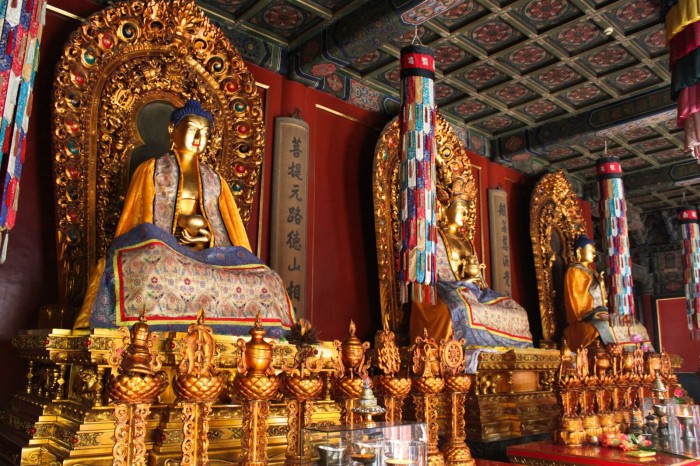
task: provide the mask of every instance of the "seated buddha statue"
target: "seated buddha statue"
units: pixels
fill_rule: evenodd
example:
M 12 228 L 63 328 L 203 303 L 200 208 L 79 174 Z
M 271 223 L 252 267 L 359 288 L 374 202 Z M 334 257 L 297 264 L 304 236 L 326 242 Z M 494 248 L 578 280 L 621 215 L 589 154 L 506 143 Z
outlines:
M 464 338 L 467 345 L 486 346 L 531 347 L 532 339 L 526 310 L 509 297 L 501 295 L 486 286 L 483 278 L 484 264 L 480 263 L 472 245 L 465 233 L 467 212 L 467 201 L 457 195 L 438 218 L 439 233 L 437 259 L 437 304 L 412 302 L 409 332 L 412 341 L 426 329 L 431 337 L 437 339 L 446 339 L 453 330 L 456 339 Z
M 75 327 L 115 327 L 137 319 L 143 308 L 152 328 L 156 330 L 185 330 L 201 309 L 205 311 L 209 322 L 219 334 L 246 334 L 259 312 L 270 336 L 279 336 L 294 323 L 293 310 L 281 277 L 252 254 L 246 233 L 232 194 L 224 178 L 199 159 L 206 149 L 213 116 L 196 101 L 191 100 L 171 114 L 169 129 L 172 150 L 162 156 L 149 159 L 139 165 L 133 174 L 112 245 L 91 276 L 91 282 Z
M 598 274 L 593 265 L 595 259 L 596 251 L 594 241 L 583 234 L 574 242 L 574 247 L 576 260 L 569 264 L 565 273 L 564 284 L 564 302 L 566 314 L 567 326 L 563 332 L 563 336 L 568 343 L 571 350 L 575 352 L 596 342 L 600 336 L 601 341 L 607 344 L 618 343 L 636 343 L 649 344 L 648 332 L 645 327 L 635 319 L 628 325 L 611 326 L 610 317 L 607 306 L 607 295 L 602 272 Z

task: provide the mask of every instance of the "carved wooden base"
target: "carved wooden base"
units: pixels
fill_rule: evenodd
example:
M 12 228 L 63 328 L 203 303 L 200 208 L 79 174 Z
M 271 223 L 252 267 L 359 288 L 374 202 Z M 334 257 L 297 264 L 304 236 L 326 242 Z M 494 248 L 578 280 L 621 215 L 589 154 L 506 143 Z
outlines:
M 204 465 L 208 464 L 208 443 L 209 419 L 212 403 L 198 403 L 182 402 L 182 408 L 183 428 L 182 457 L 181 466 L 191 466 Z
M 438 432 L 437 409 L 437 396 L 434 394 L 413 394 L 413 399 L 416 411 L 416 421 L 423 422 L 427 425 L 428 433 L 428 462 L 429 466 L 441 466 L 445 464 L 444 456 L 440 451 L 438 447 Z
M 304 445 L 304 451 L 301 451 L 300 438 L 300 433 L 302 428 L 311 424 L 314 401 L 303 401 L 292 399 L 288 399 L 286 404 L 288 414 L 287 418 L 288 422 L 287 443 L 287 448 L 285 454 L 286 459 L 285 464 L 289 466 L 300 465 L 305 465 L 311 463 L 311 447 L 307 444 Z
M 461 393 L 453 392 L 448 394 L 450 410 L 450 421 L 449 436 L 442 449 L 445 461 L 448 466 L 474 466 L 475 462 L 472 457 L 470 450 L 465 442 L 465 405 L 466 393 Z
M 123 403 L 119 403 L 115 405 L 114 412 L 115 416 L 114 433 L 115 444 L 112 451 L 113 455 L 113 466 L 145 466 L 147 461 L 147 451 L 145 441 L 147 423 L 147 419 L 150 412 L 150 403 L 129 404 Z

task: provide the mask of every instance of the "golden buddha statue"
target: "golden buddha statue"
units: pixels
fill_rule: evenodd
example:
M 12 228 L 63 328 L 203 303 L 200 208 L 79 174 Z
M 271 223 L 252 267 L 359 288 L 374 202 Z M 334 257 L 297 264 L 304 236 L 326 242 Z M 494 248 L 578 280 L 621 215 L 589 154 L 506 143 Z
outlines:
M 576 261 L 571 263 L 566 270 L 564 288 L 564 299 L 566 312 L 567 326 L 564 330 L 563 334 L 572 351 L 576 352 L 580 348 L 584 348 L 595 342 L 599 335 L 598 327 L 609 327 L 609 315 L 607 307 L 607 297 L 603 277 L 603 272 L 599 273 L 592 267 L 596 252 L 594 242 L 583 233 L 575 242 Z
M 213 116 L 196 101 L 191 100 L 172 113 L 169 128 L 172 149 L 166 154 L 141 163 L 133 174 L 115 236 L 107 258 L 100 261 L 97 272 L 92 275 L 88 292 L 75 327 L 112 327 L 131 322 L 144 308 L 154 330 L 185 330 L 202 307 L 218 333 L 245 334 L 259 312 L 271 334 L 276 336 L 293 324 L 293 311 L 281 278 L 251 253 L 247 235 L 232 194 L 225 180 L 213 169 L 199 160 L 206 148 Z
M 574 243 L 574 247 L 576 258 L 567 268 L 564 279 L 564 304 L 566 313 L 567 325 L 563 332 L 563 336 L 568 342 L 573 351 L 589 346 L 599 338 L 605 344 L 620 344 L 632 346 L 639 345 L 650 348 L 651 344 L 646 327 L 635 318 L 618 325 L 611 325 L 609 312 L 607 307 L 608 303 L 603 273 L 599 273 L 593 268 L 596 252 L 594 242 L 583 233 Z
M 448 338 L 453 330 L 456 339 L 464 338 L 468 345 L 526 347 L 533 346 L 526 310 L 509 297 L 503 296 L 486 286 L 483 278 L 484 264 L 480 263 L 472 243 L 467 237 L 465 224 L 468 211 L 468 200 L 455 188 L 444 212 L 438 212 L 439 235 L 437 261 L 437 285 L 438 303 L 434 304 L 412 302 L 409 333 L 412 342 L 426 330 L 429 336 L 436 340 Z M 458 180 L 453 186 L 459 186 Z

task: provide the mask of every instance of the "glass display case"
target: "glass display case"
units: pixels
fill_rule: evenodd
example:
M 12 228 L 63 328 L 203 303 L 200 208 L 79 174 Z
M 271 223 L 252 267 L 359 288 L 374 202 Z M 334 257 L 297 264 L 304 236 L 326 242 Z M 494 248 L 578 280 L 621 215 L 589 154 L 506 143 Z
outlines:
M 320 466 L 397 466 L 401 465 L 420 466 L 427 466 L 427 429 L 425 423 L 405 422 L 384 423 L 380 422 L 369 425 L 346 425 L 303 428 L 300 446 L 303 457 L 311 458 L 312 464 Z

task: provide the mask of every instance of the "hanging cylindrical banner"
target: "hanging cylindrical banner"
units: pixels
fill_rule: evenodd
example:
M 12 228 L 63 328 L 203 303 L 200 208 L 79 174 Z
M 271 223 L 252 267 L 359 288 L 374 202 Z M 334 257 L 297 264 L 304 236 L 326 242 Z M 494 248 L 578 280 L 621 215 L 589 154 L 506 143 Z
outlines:
M 609 307 L 612 325 L 624 324 L 629 326 L 633 322 L 634 310 L 633 285 L 626 213 L 626 204 L 625 200 L 621 166 L 617 157 L 603 157 L 597 161 L 597 176 L 600 194 L 600 209 L 604 227 L 605 250 L 607 257 L 607 268 L 609 284 Z
M 437 231 L 435 205 L 436 194 L 435 183 L 435 161 L 436 147 L 435 143 L 436 111 L 434 89 L 434 51 L 429 47 L 418 45 L 410 45 L 401 50 L 402 106 L 399 114 L 401 162 L 400 167 L 399 231 L 401 246 L 399 261 L 399 281 L 401 289 L 401 301 L 405 303 L 410 299 L 420 302 L 435 302 L 436 260 L 436 249 Z
M 700 339 L 700 229 L 697 209 L 694 207 L 686 206 L 679 208 L 677 217 L 681 230 L 681 238 L 683 246 L 683 273 L 684 277 L 688 327 L 692 337 L 695 339 Z

